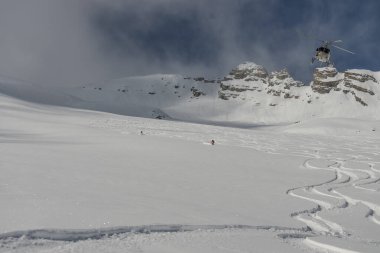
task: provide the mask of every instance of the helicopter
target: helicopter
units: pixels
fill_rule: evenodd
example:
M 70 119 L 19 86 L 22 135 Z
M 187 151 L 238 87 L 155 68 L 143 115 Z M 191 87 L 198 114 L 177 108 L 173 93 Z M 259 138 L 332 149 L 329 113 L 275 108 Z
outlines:
M 325 64 L 328 66 L 333 66 L 332 60 L 331 62 L 330 60 L 331 56 L 331 52 L 330 47 L 334 47 L 341 50 L 351 54 L 356 54 L 353 52 L 343 48 L 336 45 L 335 44 L 339 43 L 343 43 L 343 41 L 341 40 L 336 40 L 334 41 L 322 41 L 322 45 L 316 49 L 316 53 L 314 57 L 312 59 L 311 64 L 312 64 L 317 60 L 322 63 L 320 64 Z

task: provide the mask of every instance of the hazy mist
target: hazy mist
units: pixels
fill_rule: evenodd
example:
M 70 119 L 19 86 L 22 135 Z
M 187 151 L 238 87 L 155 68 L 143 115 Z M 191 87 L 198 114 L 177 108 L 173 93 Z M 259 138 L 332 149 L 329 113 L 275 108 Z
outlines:
M 297 78 L 307 82 L 310 78 L 312 70 L 310 59 L 319 43 L 317 39 L 335 40 L 340 38 L 345 42 L 342 46 L 356 52 L 356 55 L 349 55 L 339 51 L 333 52 L 334 61 L 340 70 L 348 68 L 366 68 L 374 70 L 380 70 L 378 45 L 380 40 L 376 27 L 380 20 L 377 12 L 380 6 L 379 1 L 329 1 L 307 0 L 292 1 L 270 0 L 194 0 L 190 2 L 184 0 L 1 0 L 0 7 L 0 74 L 39 83 L 55 85 L 69 85 L 133 75 L 140 75 L 156 73 L 178 73 L 186 75 L 200 75 L 212 77 L 226 75 L 231 68 L 244 61 L 253 61 L 266 67 L 270 70 L 278 70 L 286 67 Z

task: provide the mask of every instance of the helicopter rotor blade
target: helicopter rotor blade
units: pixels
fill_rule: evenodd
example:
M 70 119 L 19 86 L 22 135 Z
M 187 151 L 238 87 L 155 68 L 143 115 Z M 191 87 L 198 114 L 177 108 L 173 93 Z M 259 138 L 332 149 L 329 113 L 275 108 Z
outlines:
M 343 43 L 343 41 L 341 40 L 330 41 L 328 40 L 320 40 L 324 45 L 329 46 L 330 46 L 336 43 Z
M 325 44 L 323 45 L 330 46 L 332 45 L 337 42 L 333 41 L 330 41 L 324 40 L 326 41 L 321 41 Z
M 353 54 L 356 54 L 353 52 L 348 50 L 335 45 L 331 45 L 334 47 L 346 52 Z

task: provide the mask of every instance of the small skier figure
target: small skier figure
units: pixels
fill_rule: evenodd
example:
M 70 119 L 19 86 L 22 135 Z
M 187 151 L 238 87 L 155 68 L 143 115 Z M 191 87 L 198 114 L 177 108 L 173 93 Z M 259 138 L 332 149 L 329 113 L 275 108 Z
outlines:
M 215 145 L 215 142 L 212 138 L 211 143 L 211 145 Z
M 141 129 L 140 134 L 140 135 L 144 135 L 143 131 Z

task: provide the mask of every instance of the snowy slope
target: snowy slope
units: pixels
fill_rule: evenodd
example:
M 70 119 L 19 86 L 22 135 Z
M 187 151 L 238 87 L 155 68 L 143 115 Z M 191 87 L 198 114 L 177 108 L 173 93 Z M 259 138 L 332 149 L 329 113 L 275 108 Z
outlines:
M 137 77 L 132 77 L 114 80 L 106 83 L 86 85 L 72 90 L 64 91 L 87 102 L 82 105 L 89 109 L 93 109 L 119 113 L 134 116 L 139 116 L 155 118 L 158 117 L 171 118 L 165 111 L 170 111 L 170 108 L 179 106 L 186 103 L 197 103 L 200 98 L 208 94 L 208 97 L 216 97 L 217 85 L 205 85 L 201 82 L 196 81 L 190 78 L 185 78 L 179 75 L 162 75 L 158 74 L 156 75 Z M 196 116 L 196 112 L 187 112 Z
M 1 117 L 0 134 L 1 193 L 0 252 L 16 251 L 27 252 L 46 250 L 61 252 L 74 249 L 90 252 L 104 252 L 104 247 L 97 248 L 97 234 L 122 234 L 107 239 L 110 243 L 106 251 L 110 252 L 135 246 L 132 252 L 148 248 L 155 243 L 160 248 L 173 248 L 197 251 L 197 247 L 203 247 L 213 252 L 228 252 L 230 248 L 252 248 L 251 237 L 261 238 L 263 249 L 283 248 L 282 241 L 272 232 L 295 233 L 302 231 L 302 223 L 294 221 L 288 214 L 302 203 L 283 194 L 294 182 L 301 184 L 308 173 L 298 174 L 297 164 L 302 160 L 289 161 L 290 173 L 278 183 L 276 176 L 284 169 L 274 166 L 286 156 L 274 157 L 264 150 L 271 150 L 271 145 L 259 147 L 259 150 L 242 148 L 240 144 L 227 136 L 247 136 L 249 132 L 232 129 L 226 133 L 225 128 L 127 117 L 31 104 L 0 96 L 0 113 Z M 142 235 L 128 236 L 131 231 L 139 231 L 139 226 L 131 229 L 123 226 L 138 226 L 162 223 L 162 226 L 141 228 L 160 231 L 162 235 Z M 190 232 L 173 235 L 166 233 L 177 228 L 171 224 L 195 225 L 176 229 Z M 218 146 L 204 145 L 212 137 L 217 139 Z M 233 228 L 237 224 L 252 225 L 246 229 Z M 268 215 L 267 210 L 284 210 L 281 215 L 277 212 Z M 69 243 L 64 240 L 79 240 L 79 243 Z M 95 239 L 81 242 L 80 237 Z M 295 252 L 291 245 L 286 246 L 290 252 Z M 35 229 L 52 229 L 48 231 L 32 231 Z M 139 135 L 140 130 L 144 130 L 145 136 Z M 265 195 L 252 193 L 266 191 Z M 70 229 L 86 229 L 81 232 Z M 55 237 L 59 242 L 50 241 Z M 230 225 L 227 229 L 220 225 Z M 277 200 L 268 202 L 268 198 Z M 321 180 L 328 177 L 321 175 Z
M 69 106 L 73 105 L 78 104 L 78 99 L 73 96 L 67 95 L 60 91 L 56 90 L 52 87 L 47 88 L 40 85 L 30 83 L 22 80 L 18 80 L 14 78 L 10 78 L 2 76 L 0 76 L 0 94 L 15 97 L 27 101 L 44 104 L 57 105 Z
M 112 114 L 50 106 L 25 102 L 0 95 L 0 204 L 0 252 L 235 252 L 378 252 L 380 240 L 380 178 L 379 121 L 360 121 L 348 119 L 316 119 L 287 126 L 241 128 L 225 127 L 130 117 Z M 332 133 L 326 131 L 318 132 L 319 126 L 336 131 Z M 216 140 L 216 146 L 208 145 L 211 138 Z M 345 126 L 345 131 L 340 131 L 340 126 Z

